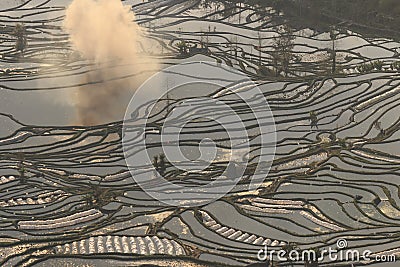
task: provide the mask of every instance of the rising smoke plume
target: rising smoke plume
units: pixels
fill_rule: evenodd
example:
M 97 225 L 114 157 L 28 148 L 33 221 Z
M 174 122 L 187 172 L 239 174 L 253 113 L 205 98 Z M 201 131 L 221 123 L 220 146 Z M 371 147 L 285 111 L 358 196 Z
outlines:
M 94 62 L 94 66 L 85 75 L 80 83 L 87 85 L 79 87 L 78 92 L 73 96 L 77 114 L 77 124 L 86 125 L 92 125 L 122 120 L 128 103 L 134 91 L 144 80 L 146 75 L 139 76 L 135 75 L 146 70 L 153 70 L 157 69 L 157 63 L 143 52 L 143 47 L 147 47 L 146 40 L 143 36 L 146 31 L 135 22 L 135 16 L 128 6 L 124 6 L 120 0 L 74 0 L 67 9 L 64 26 L 70 37 L 70 41 L 74 49 L 80 52 L 83 57 Z

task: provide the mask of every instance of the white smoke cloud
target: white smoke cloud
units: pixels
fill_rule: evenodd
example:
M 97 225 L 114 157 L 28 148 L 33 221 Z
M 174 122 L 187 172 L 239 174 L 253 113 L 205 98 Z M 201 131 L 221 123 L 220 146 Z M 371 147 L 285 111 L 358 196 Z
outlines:
M 80 82 L 88 85 L 79 87 L 78 92 L 74 97 L 74 102 L 78 116 L 76 124 L 91 125 L 122 120 L 127 105 L 135 89 L 143 82 L 146 77 L 135 75 L 149 69 L 157 70 L 157 61 L 144 53 L 143 47 L 147 47 L 145 35 L 146 31 L 135 22 L 135 16 L 128 6 L 124 6 L 120 0 L 74 0 L 67 9 L 64 26 L 70 37 L 70 41 L 74 49 L 80 52 L 83 58 L 94 61 L 95 65 Z

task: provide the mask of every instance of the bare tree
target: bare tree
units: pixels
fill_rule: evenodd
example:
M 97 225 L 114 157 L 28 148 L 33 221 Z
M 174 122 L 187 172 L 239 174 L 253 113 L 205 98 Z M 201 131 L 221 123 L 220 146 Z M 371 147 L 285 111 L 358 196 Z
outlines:
M 286 77 L 290 71 L 290 64 L 294 57 L 293 53 L 294 41 L 295 37 L 293 36 L 293 32 L 289 25 L 281 25 L 277 30 L 278 36 L 274 38 L 273 45 L 274 50 L 273 55 L 274 66 L 276 71 L 277 76 L 282 70 L 285 74 Z
M 25 49 L 26 49 L 27 45 L 26 32 L 24 24 L 22 24 L 18 23 L 15 28 L 14 32 L 13 32 L 17 39 L 16 42 L 15 46 L 16 50 L 21 52 L 21 54 L 23 54 Z
M 261 49 L 263 44 L 262 43 L 263 39 L 262 41 L 261 35 L 259 30 L 258 32 L 258 44 L 259 60 L 259 66 L 263 65 L 262 64 L 262 53 Z
M 330 29 L 330 38 L 332 42 L 331 58 L 332 60 L 332 69 L 331 71 L 333 75 L 336 71 L 336 46 L 337 32 L 334 26 L 333 25 Z

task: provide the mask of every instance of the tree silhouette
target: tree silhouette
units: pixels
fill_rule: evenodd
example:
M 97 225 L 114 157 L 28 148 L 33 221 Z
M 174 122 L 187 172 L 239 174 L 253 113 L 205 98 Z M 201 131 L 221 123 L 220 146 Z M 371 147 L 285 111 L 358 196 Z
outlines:
M 273 57 L 273 61 L 277 76 L 282 70 L 285 74 L 286 77 L 290 71 L 290 63 L 294 58 L 292 50 L 293 50 L 295 37 L 293 36 L 293 32 L 289 25 L 284 25 L 279 27 L 277 31 L 279 35 L 274 38 L 273 49 L 274 47 Z
M 334 26 L 333 25 L 330 29 L 330 38 L 332 42 L 332 48 L 331 52 L 332 66 L 331 72 L 333 75 L 336 71 L 336 42 L 337 34 L 336 30 Z
M 16 37 L 17 38 L 15 46 L 16 50 L 21 52 L 22 55 L 27 46 L 26 32 L 24 24 L 18 23 L 15 28 L 14 32 L 13 33 Z
M 318 130 L 318 120 L 317 113 L 314 111 L 310 111 L 309 113 L 309 117 L 311 128 L 316 127 Z

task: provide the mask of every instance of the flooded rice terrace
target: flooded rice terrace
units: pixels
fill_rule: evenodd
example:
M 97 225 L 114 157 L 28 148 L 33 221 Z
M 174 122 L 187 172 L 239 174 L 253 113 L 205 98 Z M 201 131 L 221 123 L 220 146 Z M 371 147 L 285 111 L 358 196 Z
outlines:
M 0 169 L 0 266 L 359 266 L 397 266 L 392 262 L 379 263 L 379 256 L 400 257 L 400 196 L 399 191 L 400 157 L 399 147 L 400 109 L 400 43 L 391 39 L 365 36 L 345 27 L 337 26 L 328 30 L 297 27 L 281 12 L 270 7 L 225 1 L 169 0 L 143 1 L 121 1 L 125 9 L 134 13 L 137 26 L 142 29 L 133 52 L 125 45 L 127 40 L 105 35 L 109 30 L 119 37 L 122 26 L 108 26 L 108 21 L 127 19 L 112 14 L 111 8 L 94 24 L 85 18 L 93 9 L 78 9 L 74 23 L 64 23 L 69 0 L 0 0 L 0 122 Z M 125 111 L 135 89 L 159 70 L 182 64 L 188 69 L 197 61 L 211 68 L 209 76 L 221 69 L 240 72 L 258 86 L 273 115 L 277 132 L 272 141 L 263 139 L 258 119 L 250 108 L 232 95 L 227 86 L 187 86 L 181 90 L 175 89 L 158 101 L 157 109 L 151 111 L 146 126 L 141 119 L 146 102 L 128 117 L 128 123 L 123 123 Z M 166 117 L 181 101 L 205 97 L 226 101 L 239 115 L 250 140 L 248 153 L 230 146 L 225 130 L 211 119 L 195 119 L 188 122 L 180 133 L 183 139 L 178 142 L 184 152 L 195 160 L 199 157 L 198 143 L 210 137 L 218 149 L 217 157 L 202 171 L 189 171 L 177 168 L 162 155 L 161 129 Z M 230 192 L 217 200 L 197 205 L 171 206 L 152 198 L 134 181 L 124 155 L 132 152 L 143 135 L 147 141 L 147 151 L 157 169 L 170 182 L 189 186 L 198 186 L 242 170 L 238 183 Z M 371 250 L 369 259 L 333 259 L 326 257 L 314 260 L 303 258 L 298 261 L 279 260 L 275 255 L 260 262 L 260 251 L 266 247 L 277 250 L 318 251 L 339 246 L 338 240 L 346 241 L 344 249 Z M 108 61 L 91 54 L 104 40 L 113 41 Z M 151 189 L 159 186 L 149 166 L 141 166 Z M 250 178 L 256 173 L 264 179 L 258 187 L 249 190 Z M 96 36 L 75 42 L 76 24 L 83 32 L 82 36 Z M 248 81 L 231 86 L 238 91 L 247 89 Z M 172 79 L 159 87 L 168 89 L 178 84 Z M 128 133 L 138 137 L 126 140 L 127 146 L 122 142 Z M 218 80 L 219 76 L 203 77 L 199 74 L 197 78 Z M 277 147 L 264 155 L 263 147 Z M 215 113 L 221 117 L 225 115 L 223 108 Z M 17 49 L 19 40 L 27 47 Z M 23 36 L 18 35 L 17 27 L 22 28 Z M 236 162 L 229 165 L 228 155 Z

